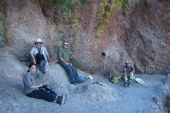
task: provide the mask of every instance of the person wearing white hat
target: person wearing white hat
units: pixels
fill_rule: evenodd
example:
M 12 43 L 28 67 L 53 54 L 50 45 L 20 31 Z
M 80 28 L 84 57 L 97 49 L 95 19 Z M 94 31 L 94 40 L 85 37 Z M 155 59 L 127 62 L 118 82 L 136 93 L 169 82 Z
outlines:
M 46 48 L 42 45 L 43 43 L 43 41 L 41 39 L 37 39 L 35 42 L 34 48 L 33 46 L 30 52 L 31 58 L 31 63 L 38 64 L 39 68 L 39 70 L 43 73 L 45 73 L 46 69 L 45 71 L 45 65 L 49 63 L 48 62 L 52 63 L 52 61 L 51 61 L 48 53 Z
M 123 71 L 125 83 L 125 87 L 129 87 L 130 85 L 130 84 L 134 78 L 134 75 L 133 74 L 135 70 L 133 66 L 131 66 L 130 62 L 126 61 L 128 62 L 125 62 L 125 66 L 123 66 Z

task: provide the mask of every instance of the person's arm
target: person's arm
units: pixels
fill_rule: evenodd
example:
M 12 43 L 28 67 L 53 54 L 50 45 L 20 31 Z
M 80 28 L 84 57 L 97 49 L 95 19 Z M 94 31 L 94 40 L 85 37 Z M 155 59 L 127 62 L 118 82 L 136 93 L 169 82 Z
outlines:
M 47 55 L 48 61 L 51 63 L 53 63 L 53 61 L 51 61 L 49 55 Z
M 36 60 L 34 54 L 33 55 L 34 51 L 34 48 L 32 48 L 30 52 L 31 57 L 33 60 L 34 64 L 36 64 Z
M 132 72 L 131 70 L 130 74 L 135 72 L 135 70 L 133 66 L 132 68 Z
M 37 88 L 42 87 L 42 84 L 38 84 L 40 85 L 33 85 L 29 88 L 31 89 L 33 89 Z
M 27 74 L 25 75 L 23 81 L 26 86 L 27 87 L 31 89 L 36 89 L 34 88 L 42 87 L 42 84 L 37 85 L 33 84 L 33 81 L 35 81 L 35 78 L 34 80 L 32 79 L 31 78 L 29 73 L 25 73 Z
M 126 72 L 124 72 L 124 76 L 126 76 Z
M 30 54 L 33 60 L 34 64 L 36 64 L 36 62 L 35 58 L 33 54 Z
M 62 57 L 62 48 L 58 48 L 57 55 L 58 59 L 64 63 L 67 63 L 65 64 L 69 65 L 69 63 L 65 61 Z
M 45 50 L 45 55 L 46 55 L 49 62 L 52 63 L 52 61 L 51 61 L 48 53 L 46 48 L 43 46 L 44 52 Z
M 72 66 L 71 60 L 69 63 L 70 66 Z
M 123 73 L 125 77 L 126 75 L 126 67 L 124 66 L 123 69 Z
M 60 62 L 61 61 L 67 64 L 68 65 L 70 64 L 67 62 L 62 58 L 60 58 Z

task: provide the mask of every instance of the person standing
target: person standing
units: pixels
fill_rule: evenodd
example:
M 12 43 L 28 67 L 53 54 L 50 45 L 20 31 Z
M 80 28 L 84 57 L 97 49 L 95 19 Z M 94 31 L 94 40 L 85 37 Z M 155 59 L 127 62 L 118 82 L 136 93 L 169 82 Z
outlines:
M 43 73 L 47 72 L 46 71 L 45 67 L 48 62 L 52 63 L 52 61 L 51 61 L 48 53 L 46 48 L 42 45 L 43 43 L 44 42 L 40 39 L 37 39 L 35 42 L 35 44 L 32 48 L 30 52 L 31 58 L 30 64 L 31 63 L 38 64 L 39 70 Z
M 125 66 L 123 66 L 123 71 L 125 83 L 125 87 L 129 87 L 130 85 L 130 84 L 134 78 L 134 75 L 133 74 L 135 70 L 133 66 L 131 66 L 130 62 L 126 61 L 128 62 L 125 62 Z
M 74 84 L 84 82 L 87 80 L 86 77 L 81 77 L 83 76 L 78 75 L 77 70 L 72 64 L 70 60 L 68 47 L 68 43 L 67 42 L 63 42 L 62 47 L 59 48 L 57 52 L 58 62 L 60 66 L 64 68 L 64 69 L 67 73 L 69 77 L 71 84 Z

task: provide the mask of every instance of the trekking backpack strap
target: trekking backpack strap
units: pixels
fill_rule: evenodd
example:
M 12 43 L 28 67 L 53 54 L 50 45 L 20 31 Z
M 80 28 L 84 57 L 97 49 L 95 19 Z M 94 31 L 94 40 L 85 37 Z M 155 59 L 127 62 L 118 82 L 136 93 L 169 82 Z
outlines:
M 57 94 L 54 89 L 53 90 L 50 86 L 46 85 L 41 86 L 47 91 L 48 91 L 53 94 L 57 95 Z
M 41 54 L 41 48 L 37 48 L 38 50 L 38 52 L 35 57 L 36 57 L 36 60 L 38 64 L 39 64 L 41 60 L 45 60 L 44 56 L 45 55 Z

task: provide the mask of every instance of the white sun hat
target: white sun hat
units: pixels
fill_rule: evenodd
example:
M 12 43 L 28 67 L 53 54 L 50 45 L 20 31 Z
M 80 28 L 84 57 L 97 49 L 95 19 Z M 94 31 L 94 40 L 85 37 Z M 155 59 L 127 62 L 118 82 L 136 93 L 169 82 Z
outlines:
M 44 42 L 40 39 L 37 39 L 35 42 L 37 43 L 38 42 Z

